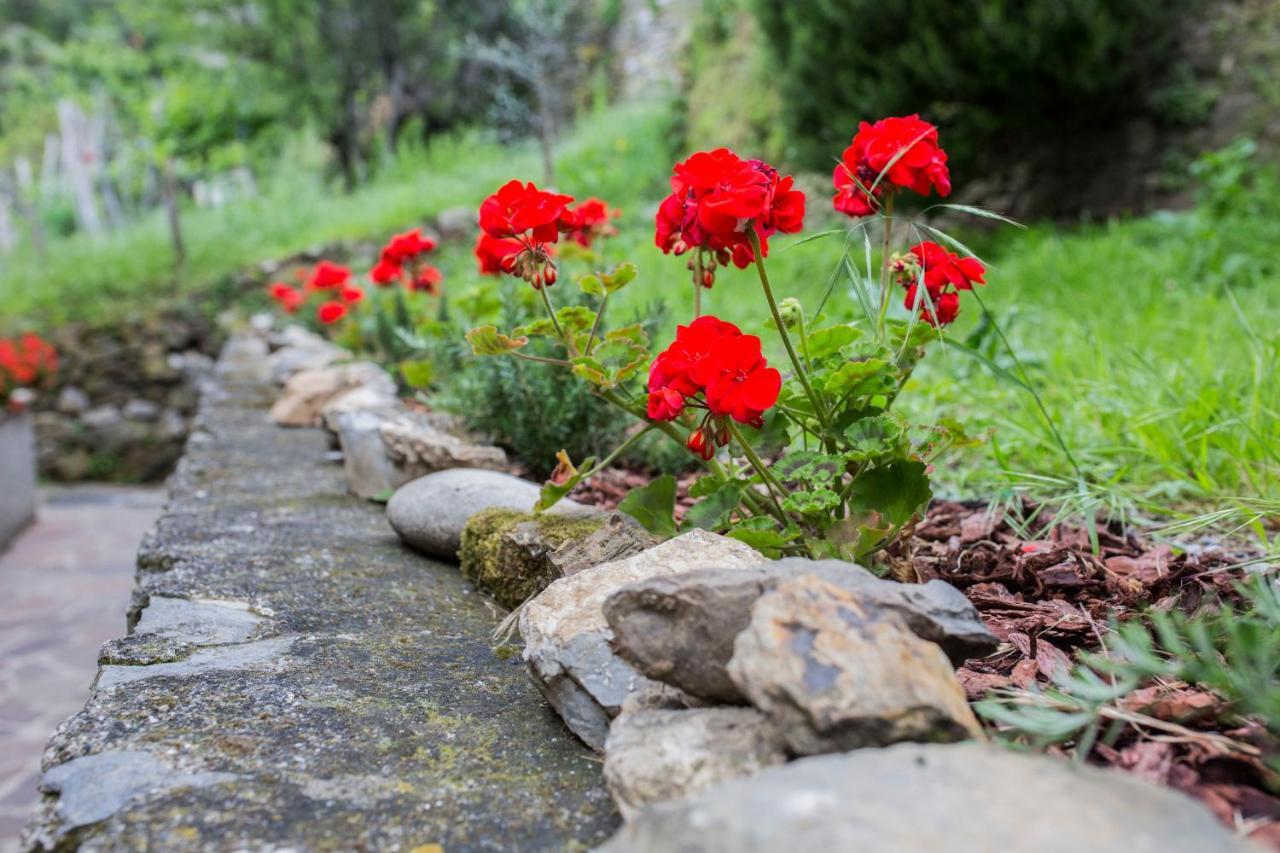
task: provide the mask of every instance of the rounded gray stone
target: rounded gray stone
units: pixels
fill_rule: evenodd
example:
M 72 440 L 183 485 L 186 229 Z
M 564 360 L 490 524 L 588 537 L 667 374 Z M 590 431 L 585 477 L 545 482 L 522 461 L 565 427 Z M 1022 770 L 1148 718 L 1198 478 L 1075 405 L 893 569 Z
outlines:
M 530 512 L 539 498 L 540 488 L 534 484 L 506 473 L 481 469 L 451 469 L 430 474 L 412 481 L 399 488 L 387 503 L 387 518 L 393 529 L 408 545 L 427 554 L 454 559 L 458 553 L 462 531 L 470 517 L 483 509 L 498 507 Z M 576 515 L 593 513 L 597 510 L 563 499 L 552 511 L 558 513 Z

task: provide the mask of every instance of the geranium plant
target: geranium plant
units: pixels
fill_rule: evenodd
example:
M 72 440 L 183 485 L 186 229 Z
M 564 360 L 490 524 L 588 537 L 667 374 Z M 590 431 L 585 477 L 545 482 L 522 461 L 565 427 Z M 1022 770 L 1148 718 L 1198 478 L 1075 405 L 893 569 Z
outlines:
M 655 357 L 638 325 L 608 330 L 603 319 L 610 298 L 637 274 L 631 263 L 581 277 L 577 286 L 597 300 L 594 307 L 554 306 L 547 292 L 559 281 L 555 248 L 560 237 L 581 233 L 573 197 L 511 180 L 480 207 L 482 235 L 476 249 L 481 261 L 538 289 L 547 317 L 509 332 L 483 325 L 467 334 L 475 353 L 530 358 L 566 370 L 591 385 L 599 396 L 686 445 L 707 469 L 690 491 L 697 501 L 681 523 L 725 532 L 770 553 L 892 560 L 891 545 L 909 532 L 930 499 L 929 467 L 944 449 L 970 441 L 956 422 L 914 427 L 891 409 L 929 344 L 959 314 L 961 294 L 984 282 L 985 267 L 956 242 L 918 218 L 895 222 L 894 201 L 901 193 L 947 196 L 952 185 L 936 128 L 914 115 L 862 124 L 833 172 L 835 209 L 857 220 L 847 234 L 862 231 L 867 261 L 863 274 L 851 273 L 862 317 L 855 322 L 828 322 L 793 298 L 780 298 L 766 267 L 771 236 L 802 231 L 806 199 L 791 180 L 763 161 L 745 159 L 726 149 L 696 153 L 674 167 L 671 190 L 656 213 L 655 245 L 665 253 L 686 256 L 694 291 L 693 317 Z M 718 269 L 754 269 L 782 360 L 770 364 L 762 340 L 713 315 L 701 315 L 702 292 L 716 285 Z M 657 533 L 675 534 L 675 481 L 663 476 L 630 494 L 620 507 Z M 545 509 L 615 458 L 622 448 L 604 459 L 574 462 L 562 454 L 559 467 L 543 490 L 540 507 Z M 557 358 L 523 352 L 534 337 L 548 338 L 558 346 Z M 880 237 L 880 262 L 872 266 L 871 233 Z

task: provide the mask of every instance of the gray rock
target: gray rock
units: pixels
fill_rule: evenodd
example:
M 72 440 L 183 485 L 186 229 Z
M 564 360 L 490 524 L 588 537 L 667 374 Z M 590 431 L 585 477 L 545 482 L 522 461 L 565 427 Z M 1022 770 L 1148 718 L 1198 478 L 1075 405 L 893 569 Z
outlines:
M 161 438 L 168 440 L 180 439 L 188 433 L 188 420 L 179 412 L 173 409 L 164 409 L 160 415 L 157 430 Z
M 315 426 L 320 424 L 320 413 L 324 406 L 340 394 L 365 385 L 392 398 L 396 391 L 394 381 L 377 365 L 367 362 L 357 362 L 351 364 L 299 371 L 287 381 L 282 395 L 271 408 L 270 417 L 278 424 L 284 426 Z
M 364 411 L 377 413 L 383 421 L 401 412 L 402 408 L 393 384 L 386 384 L 379 382 L 373 385 L 363 385 L 339 392 L 327 401 L 319 410 L 321 424 L 331 431 L 336 432 L 333 428 L 331 418 L 342 413 Z
M 352 355 L 347 351 L 319 338 L 319 343 L 314 345 L 293 345 L 280 348 L 267 357 L 267 367 L 271 380 L 282 385 L 295 374 L 301 371 L 328 367 L 338 362 L 350 359 Z
M 1054 758 L 1023 754 L 978 744 L 905 745 L 804 759 L 715 787 L 681 801 L 652 807 L 629 823 L 600 850 L 615 853 L 679 850 L 683 853 L 774 853 L 779 850 L 878 853 L 1032 851 L 1039 853 L 1196 853 L 1255 850 L 1218 824 L 1203 806 L 1184 795 L 1116 772 L 1074 766 Z
M 187 599 L 152 595 L 134 628 L 134 634 L 149 634 L 202 645 L 215 645 L 244 642 L 260 634 L 267 624 L 267 620 L 251 611 L 248 605 L 240 602 L 211 599 Z
M 538 500 L 540 490 L 537 485 L 505 473 L 481 469 L 460 468 L 437 472 L 414 480 L 398 489 L 387 504 L 387 519 L 398 535 L 410 546 L 425 553 L 452 559 L 457 556 L 462 531 L 470 517 L 483 509 L 500 507 L 529 512 Z M 552 511 L 560 514 L 577 515 L 593 513 L 594 509 L 563 499 Z
M 432 472 L 455 468 L 484 468 L 496 470 L 505 469 L 508 463 L 506 452 L 497 447 L 471 443 L 435 426 L 424 413 L 408 412 L 382 423 L 380 430 L 387 453 L 393 464 L 412 479 Z
M 658 539 L 629 517 L 617 512 L 607 514 L 602 526 L 584 538 L 570 540 L 548 555 L 547 559 L 556 576 L 569 576 L 585 569 L 631 556 L 658 544 Z
M 121 423 L 122 415 L 119 408 L 113 405 L 107 404 L 90 409 L 82 415 L 81 420 L 86 428 L 97 431 L 107 431 L 115 428 Z
M 56 408 L 58 412 L 70 415 L 80 414 L 88 409 L 90 405 L 90 400 L 87 394 L 77 387 L 69 385 L 61 388 L 56 401 Z
M 215 375 L 228 376 L 234 375 L 242 381 L 257 382 L 265 382 L 269 380 L 269 374 L 267 362 L 268 350 L 267 342 L 260 337 L 249 335 L 238 335 L 232 337 L 227 343 L 214 369 Z
M 939 644 L 955 663 L 992 652 L 999 641 L 984 627 L 971 603 L 951 585 L 937 580 L 921 585 L 879 579 L 858 565 L 832 560 L 816 561 L 794 558 L 761 564 L 746 571 L 706 569 L 677 576 L 653 578 L 618 590 L 605 603 L 604 611 L 614 634 L 617 651 L 643 673 L 712 700 L 731 703 L 742 701 L 725 668 L 733 652 L 733 641 L 749 622 L 751 607 L 759 597 L 789 579 L 812 574 L 849 591 L 866 607 L 898 613 L 917 635 Z
M 752 708 L 717 707 L 679 710 L 640 710 L 621 714 L 612 724 L 605 747 L 604 774 L 607 786 L 625 820 L 629 820 L 650 804 L 681 798 L 726 781 L 754 774 L 767 767 L 784 763 L 787 757 L 780 731 L 768 718 Z
M 145 751 L 111 751 L 77 758 L 49 770 L 43 775 L 40 785 L 42 792 L 59 794 L 57 810 L 61 823 L 55 838 L 80 827 L 92 825 L 110 817 L 119 811 L 131 800 L 160 791 L 217 785 L 237 780 L 236 774 L 219 772 L 181 772 Z
M 344 472 L 349 491 L 362 498 L 371 499 L 394 490 L 413 478 L 395 466 L 388 457 L 379 429 L 385 418 L 378 411 L 356 410 L 326 414 L 326 426 L 336 432 L 342 452 Z
M 435 229 L 444 240 L 456 240 L 470 237 L 473 241 L 478 231 L 477 209 L 469 207 L 454 207 L 442 210 L 437 216 L 435 222 Z
M 201 648 L 179 660 L 145 665 L 107 665 L 100 667 L 94 686 L 95 691 L 103 691 L 149 678 L 196 676 L 214 672 L 245 670 L 271 672 L 290 665 L 286 655 L 297 638 L 291 637 L 276 637 L 250 642 Z
M 128 420 L 144 422 L 150 422 L 156 420 L 160 413 L 160 407 L 155 403 L 145 399 L 135 398 L 126 402 L 122 412 L 123 417 Z
M 790 750 L 796 755 L 809 755 L 905 741 L 946 742 L 982 736 L 981 729 L 966 700 L 964 692 L 941 648 L 914 635 L 896 613 L 866 607 L 853 595 L 819 578 L 806 576 L 784 582 L 755 602 L 749 626 L 738 635 L 727 671 L 742 696 L 781 725 Z
M 749 566 L 763 559 L 755 550 L 738 541 L 700 530 L 695 530 L 629 557 L 598 566 L 555 581 L 523 607 L 518 627 L 525 642 L 524 657 L 535 682 L 572 731 L 595 750 L 603 749 L 610 721 L 629 694 L 653 683 L 612 652 L 610 645 L 612 637 L 601 606 L 611 591 L 638 580 L 711 566 L 730 568 Z

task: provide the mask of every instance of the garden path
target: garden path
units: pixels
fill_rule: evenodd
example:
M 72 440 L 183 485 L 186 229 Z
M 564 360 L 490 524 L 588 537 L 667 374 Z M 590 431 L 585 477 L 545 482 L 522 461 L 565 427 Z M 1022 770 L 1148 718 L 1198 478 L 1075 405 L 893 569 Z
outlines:
M 162 489 L 93 486 L 46 489 L 38 518 L 0 558 L 0 786 L 0 851 L 16 850 L 19 833 L 32 814 L 39 795 L 37 788 L 41 754 L 50 732 L 65 718 L 78 711 L 88 697 L 100 644 L 122 633 L 139 541 L 161 512 Z

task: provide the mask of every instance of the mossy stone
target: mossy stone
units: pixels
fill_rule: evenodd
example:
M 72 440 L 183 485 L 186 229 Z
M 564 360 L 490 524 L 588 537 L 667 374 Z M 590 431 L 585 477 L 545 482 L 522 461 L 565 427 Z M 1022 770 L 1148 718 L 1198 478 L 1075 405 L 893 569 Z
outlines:
M 462 573 L 478 587 L 506 607 L 515 608 L 559 577 L 560 573 L 550 559 L 551 554 L 563 544 L 589 536 L 603 525 L 605 517 L 570 517 L 522 512 L 503 508 L 491 508 L 472 515 L 462 533 L 459 557 Z

